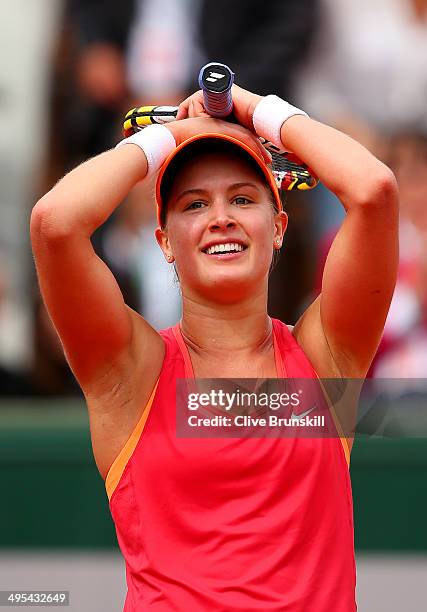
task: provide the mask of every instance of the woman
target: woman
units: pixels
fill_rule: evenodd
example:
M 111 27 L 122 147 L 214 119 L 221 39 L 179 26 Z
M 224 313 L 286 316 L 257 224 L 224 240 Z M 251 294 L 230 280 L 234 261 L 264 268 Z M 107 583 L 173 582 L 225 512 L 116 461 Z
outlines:
M 31 233 L 41 290 L 69 361 L 87 399 L 95 460 L 106 485 L 119 542 L 126 560 L 128 593 L 124 610 L 272 610 L 329 612 L 355 610 L 355 579 L 351 493 L 348 466 L 350 445 L 337 437 L 322 439 L 223 439 L 177 438 L 175 428 L 175 379 L 196 377 L 225 378 L 364 378 L 375 353 L 393 292 L 397 261 L 397 190 L 393 174 L 364 148 L 346 136 L 311 119 L 275 96 L 261 97 L 234 86 L 233 95 L 237 126 L 205 116 L 200 91 L 181 104 L 177 122 L 149 128 L 119 143 L 124 145 L 90 160 L 71 172 L 35 205 L 31 221 Z M 291 331 L 281 321 L 272 321 L 267 314 L 267 280 L 273 252 L 282 246 L 287 220 L 267 166 L 270 157 L 258 142 L 255 132 L 293 151 L 311 167 L 323 183 L 338 196 L 348 214 L 330 250 L 323 277 L 322 291 Z M 157 197 L 159 222 L 156 237 L 167 261 L 176 265 L 182 291 L 183 315 L 180 325 L 158 333 L 125 304 L 112 274 L 91 248 L 90 238 L 137 182 L 159 170 Z

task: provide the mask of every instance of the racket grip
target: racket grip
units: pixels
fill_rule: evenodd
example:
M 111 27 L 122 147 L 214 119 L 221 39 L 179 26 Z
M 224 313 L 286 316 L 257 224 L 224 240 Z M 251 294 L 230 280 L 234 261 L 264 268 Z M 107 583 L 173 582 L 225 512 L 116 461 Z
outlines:
M 210 116 L 218 118 L 225 118 L 231 113 L 233 105 L 231 90 L 234 80 L 234 74 L 229 67 L 223 64 L 215 62 L 207 63 L 200 71 L 198 82 L 203 92 L 205 109 Z

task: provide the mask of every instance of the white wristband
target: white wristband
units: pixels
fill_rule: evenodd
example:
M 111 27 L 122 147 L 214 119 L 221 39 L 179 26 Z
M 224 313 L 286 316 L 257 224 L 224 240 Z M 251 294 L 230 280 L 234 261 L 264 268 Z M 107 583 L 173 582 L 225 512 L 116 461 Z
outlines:
M 283 146 L 280 135 L 281 129 L 284 122 L 291 117 L 295 115 L 303 115 L 308 116 L 305 112 L 297 108 L 275 95 L 269 95 L 262 98 L 262 100 L 256 105 L 253 116 L 253 124 L 257 135 L 262 137 L 269 141 L 282 150 Z
M 170 153 L 176 148 L 176 142 L 171 132 L 167 127 L 160 125 L 151 125 L 121 141 L 116 146 L 116 148 L 126 144 L 134 144 L 141 148 L 147 159 L 148 170 L 147 175 L 157 172 Z

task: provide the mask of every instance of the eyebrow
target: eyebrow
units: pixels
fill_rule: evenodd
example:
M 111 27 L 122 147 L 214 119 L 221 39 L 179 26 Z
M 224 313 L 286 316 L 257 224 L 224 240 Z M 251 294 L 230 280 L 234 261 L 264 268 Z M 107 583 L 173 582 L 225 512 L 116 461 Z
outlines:
M 189 189 L 182 192 L 177 196 L 176 201 L 178 201 L 184 197 L 185 196 L 194 194 L 195 195 L 197 194 L 208 195 L 208 191 L 205 190 L 200 188 L 192 188 L 194 189 Z
M 238 182 L 233 184 L 229 186 L 228 191 L 244 187 L 249 187 L 247 186 L 257 189 L 259 192 L 260 188 L 256 183 L 245 181 L 243 182 Z
M 208 196 L 209 192 L 201 188 L 194 188 L 183 191 L 179 194 L 176 199 L 177 202 L 184 197 L 188 195 L 201 195 Z M 234 183 L 227 188 L 227 192 L 237 189 L 245 187 L 251 187 L 256 189 L 259 191 L 260 189 L 258 185 L 254 183 L 247 181 L 243 181 L 245 182 L 240 182 Z

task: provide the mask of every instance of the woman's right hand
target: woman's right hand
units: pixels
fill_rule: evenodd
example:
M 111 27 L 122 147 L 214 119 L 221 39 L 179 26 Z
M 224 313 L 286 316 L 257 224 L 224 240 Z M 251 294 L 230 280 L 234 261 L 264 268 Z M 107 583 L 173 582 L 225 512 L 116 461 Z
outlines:
M 208 116 L 198 116 L 179 120 L 171 122 L 165 125 L 171 132 L 175 139 L 177 145 L 197 134 L 206 133 L 221 133 L 229 135 L 240 140 L 258 153 L 267 164 L 271 163 L 271 156 L 253 132 L 238 124 L 232 123 L 219 119 L 215 119 Z

